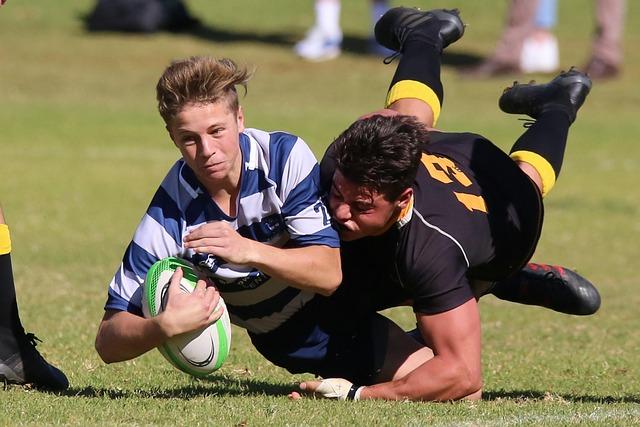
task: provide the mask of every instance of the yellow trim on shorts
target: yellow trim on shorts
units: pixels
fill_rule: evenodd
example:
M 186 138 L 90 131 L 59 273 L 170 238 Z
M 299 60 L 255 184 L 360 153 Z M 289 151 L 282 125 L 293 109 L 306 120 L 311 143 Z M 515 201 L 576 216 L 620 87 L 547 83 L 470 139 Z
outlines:
M 9 229 L 7 224 L 0 224 L 0 255 L 4 255 L 11 252 L 11 243 Z
M 529 164 L 536 169 L 540 176 L 542 181 L 542 195 L 543 197 L 552 189 L 555 184 L 556 179 L 556 175 L 554 170 L 550 163 L 542 156 L 534 152 L 521 150 L 523 151 L 516 151 L 510 154 L 510 157 L 515 161 L 521 161 Z
M 412 80 L 403 80 L 394 84 L 390 89 L 387 94 L 385 105 L 387 108 L 394 102 L 401 99 L 410 98 L 421 100 L 428 104 L 432 110 L 434 118 L 433 122 L 433 126 L 435 126 L 441 111 L 441 104 L 435 92 L 428 86 L 420 82 Z

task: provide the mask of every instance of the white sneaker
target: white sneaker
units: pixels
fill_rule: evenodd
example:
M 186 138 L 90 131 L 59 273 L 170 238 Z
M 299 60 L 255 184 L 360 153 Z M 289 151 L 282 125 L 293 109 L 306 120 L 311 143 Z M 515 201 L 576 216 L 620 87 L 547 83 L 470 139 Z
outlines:
M 525 73 L 552 73 L 558 70 L 559 64 L 559 52 L 557 39 L 552 34 L 545 34 L 544 36 L 534 35 L 527 38 L 524 42 L 521 54 L 520 65 L 521 70 Z
M 313 27 L 307 34 L 305 38 L 299 42 L 294 47 L 294 52 L 300 57 L 309 61 L 324 61 L 333 59 L 337 57 L 341 54 L 341 50 L 342 34 L 338 34 L 331 36 L 325 34 L 318 27 Z

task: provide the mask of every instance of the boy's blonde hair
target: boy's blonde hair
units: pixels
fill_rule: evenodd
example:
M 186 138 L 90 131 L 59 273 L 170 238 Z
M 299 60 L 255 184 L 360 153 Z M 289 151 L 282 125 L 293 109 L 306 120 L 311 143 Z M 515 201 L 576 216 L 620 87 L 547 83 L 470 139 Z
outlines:
M 159 113 L 168 125 L 182 109 L 186 104 L 203 104 L 216 103 L 222 100 L 226 101 L 231 111 L 237 111 L 239 107 L 238 97 L 236 89 L 237 84 L 243 86 L 246 93 L 246 86 L 253 73 L 246 68 L 237 66 L 232 60 L 226 58 L 218 59 L 210 57 L 195 56 L 185 59 L 174 61 L 167 67 L 157 83 L 156 89 Z

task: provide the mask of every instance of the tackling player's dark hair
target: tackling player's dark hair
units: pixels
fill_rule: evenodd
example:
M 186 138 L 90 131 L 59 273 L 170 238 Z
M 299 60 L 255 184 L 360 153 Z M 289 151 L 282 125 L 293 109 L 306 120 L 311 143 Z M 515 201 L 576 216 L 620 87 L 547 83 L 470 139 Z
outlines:
M 421 148 L 423 144 L 428 143 L 429 134 L 427 129 L 413 118 L 408 116 L 385 116 L 377 115 L 369 118 L 358 120 L 342 133 L 335 141 L 337 168 L 345 178 L 355 184 L 380 193 L 389 201 L 395 200 L 405 189 L 411 187 L 416 175 L 422 152 Z

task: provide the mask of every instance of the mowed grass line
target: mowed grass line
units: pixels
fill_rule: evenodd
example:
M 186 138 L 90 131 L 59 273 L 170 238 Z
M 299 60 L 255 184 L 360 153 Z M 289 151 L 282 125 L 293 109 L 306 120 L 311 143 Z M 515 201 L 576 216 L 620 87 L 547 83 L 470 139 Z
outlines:
M 15 269 L 22 321 L 45 341 L 38 349 L 68 374 L 73 387 L 65 394 L 49 394 L 13 386 L 0 391 L 0 425 L 31 424 L 126 425 L 147 424 L 280 425 L 559 425 L 580 424 L 625 425 L 638 424 L 640 401 L 640 366 L 635 265 L 640 254 L 640 192 L 635 188 L 640 159 L 638 109 L 640 97 L 634 76 L 640 71 L 640 55 L 634 48 L 640 41 L 638 4 L 628 2 L 625 72 L 619 80 L 596 85 L 571 133 L 562 175 L 546 203 L 547 218 L 536 261 L 561 263 L 578 270 L 599 285 L 604 299 L 601 311 L 591 318 L 576 318 L 486 298 L 481 302 L 484 336 L 485 401 L 437 404 L 398 402 L 331 402 L 312 399 L 292 403 L 284 396 L 304 375 L 294 376 L 268 363 L 252 348 L 245 333 L 234 327 L 232 354 L 221 370 L 206 381 L 191 379 L 171 367 L 156 350 L 125 364 L 104 365 L 94 352 L 93 341 L 106 295 L 106 288 L 137 223 L 164 174 L 177 157 L 155 110 L 154 87 L 161 70 L 173 58 L 197 54 L 227 56 L 256 67 L 256 74 L 243 101 L 249 126 L 293 131 L 305 138 L 319 157 L 329 141 L 360 114 L 380 107 L 393 69 L 358 51 L 367 41 L 368 2 L 343 2 L 343 25 L 352 47 L 339 60 L 318 64 L 300 63 L 289 49 L 312 22 L 311 3 L 294 0 L 211 2 L 194 0 L 188 4 L 204 23 L 225 36 L 221 41 L 202 36 L 163 34 L 153 35 L 85 34 L 77 17 L 91 8 L 93 1 L 22 2 L 11 0 L 0 9 L 0 99 L 0 200 L 12 225 Z M 507 150 L 522 131 L 521 122 L 498 111 L 496 99 L 512 77 L 475 81 L 462 79 L 450 64 L 443 68 L 446 97 L 440 128 L 482 133 Z M 450 48 L 450 58 L 489 53 L 499 31 L 506 2 L 497 2 L 489 9 L 480 1 L 435 2 L 421 7 L 459 7 L 469 25 L 464 39 Z M 592 21 L 592 0 L 560 1 L 559 30 L 563 66 L 582 63 L 587 52 Z M 413 326 L 412 313 L 398 308 L 387 313 L 407 329 Z

